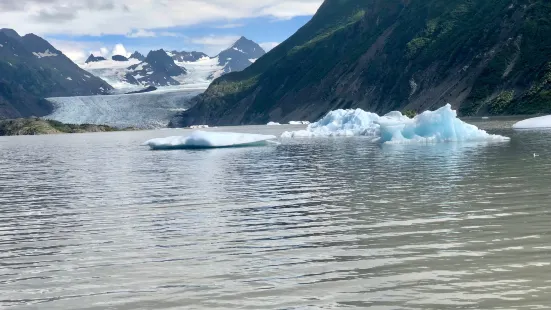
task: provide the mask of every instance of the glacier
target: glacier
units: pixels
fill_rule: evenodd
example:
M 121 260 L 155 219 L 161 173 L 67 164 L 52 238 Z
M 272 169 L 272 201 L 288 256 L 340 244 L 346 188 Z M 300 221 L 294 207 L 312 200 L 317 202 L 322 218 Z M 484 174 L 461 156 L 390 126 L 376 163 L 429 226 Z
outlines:
M 513 129 L 542 129 L 551 128 L 551 115 L 547 115 L 549 116 L 544 116 L 540 117 L 532 118 L 518 122 L 517 123 L 513 125 Z
M 124 62 L 116 61 L 110 59 L 98 62 L 92 62 L 80 65 L 80 67 L 93 75 L 102 79 L 115 88 L 115 93 L 121 93 L 135 91 L 145 88 L 143 85 L 136 85 L 126 82 L 125 76 L 128 71 L 127 68 L 140 63 L 140 61 L 136 59 L 130 59 Z
M 148 146 L 153 150 L 195 149 L 222 148 L 235 147 L 258 146 L 266 145 L 277 142 L 269 141 L 277 138 L 275 136 L 269 135 L 250 134 L 226 132 L 216 132 L 196 131 L 188 136 L 176 136 L 164 138 L 151 139 L 143 143 L 144 146 Z
M 182 85 L 174 86 L 159 86 L 159 89 L 167 89 L 172 90 L 176 89 L 183 90 L 206 90 L 214 78 L 216 78 L 223 74 L 223 66 L 218 65 L 218 57 L 212 58 L 205 57 L 193 62 L 181 62 L 175 61 L 175 64 L 186 69 L 188 74 L 172 77 Z M 126 81 L 126 74 L 134 71 L 127 69 L 133 65 L 139 65 L 136 69 L 138 71 L 143 69 L 139 60 L 133 59 L 129 59 L 129 61 L 121 62 L 109 60 L 79 65 L 83 69 L 107 82 L 115 88 L 115 93 L 129 92 L 142 89 L 145 85 L 134 85 Z
M 53 104 L 54 109 L 53 113 L 44 117 L 44 118 L 72 124 L 86 124 L 107 125 L 120 128 L 133 127 L 144 129 L 162 128 L 167 126 L 170 120 L 176 112 L 182 111 L 191 107 L 190 100 L 202 91 L 165 91 L 167 90 L 145 93 L 124 95 L 90 96 L 49 98 L 47 100 Z
M 176 65 L 183 67 L 187 70 L 187 74 L 181 78 L 175 79 L 182 84 L 182 87 L 187 88 L 207 89 L 213 79 L 217 78 L 222 75 L 223 71 L 223 66 L 218 65 L 218 57 L 212 58 L 205 57 L 193 62 L 181 62 L 175 61 Z
M 457 113 L 448 104 L 435 111 L 427 111 L 411 119 L 399 112 L 395 111 L 382 116 L 359 109 L 353 110 L 337 110 L 330 112 L 323 118 L 317 122 L 309 125 L 306 130 L 282 133 L 282 138 L 301 138 L 347 136 L 363 136 L 372 137 L 374 141 L 390 144 L 421 143 L 493 141 L 497 142 L 510 141 L 508 137 L 490 134 L 470 124 L 465 123 L 457 117 Z

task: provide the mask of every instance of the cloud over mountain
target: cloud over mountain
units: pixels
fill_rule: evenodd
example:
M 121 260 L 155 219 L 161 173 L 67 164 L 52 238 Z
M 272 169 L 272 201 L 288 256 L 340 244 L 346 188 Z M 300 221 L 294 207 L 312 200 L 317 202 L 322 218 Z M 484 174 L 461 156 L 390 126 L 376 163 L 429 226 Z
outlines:
M 287 19 L 297 16 L 306 16 L 315 13 L 322 1 L 318 0 L 169 0 L 158 1 L 140 0 L 86 0 L 78 1 L 56 0 L 1 0 L 0 5 L 0 27 L 11 27 L 23 33 L 34 32 L 43 35 L 61 34 L 98 36 L 108 34 L 117 35 L 138 34 L 148 34 L 135 29 L 156 29 L 196 25 L 204 23 L 236 20 L 257 17 L 266 17 L 278 19 Z

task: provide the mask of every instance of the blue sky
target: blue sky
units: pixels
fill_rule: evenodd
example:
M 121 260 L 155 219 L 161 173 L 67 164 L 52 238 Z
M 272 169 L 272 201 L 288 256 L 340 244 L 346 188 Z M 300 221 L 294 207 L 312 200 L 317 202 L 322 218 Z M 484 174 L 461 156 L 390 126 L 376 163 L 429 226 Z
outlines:
M 115 53 L 139 51 L 144 54 L 153 49 L 198 50 L 213 56 L 230 45 L 242 35 L 268 49 L 285 40 L 309 20 L 321 4 L 322 0 L 71 0 L 0 0 L 0 27 L 13 28 L 21 34 L 33 32 L 44 37 L 73 60 L 80 62 L 91 53 L 108 56 Z
M 102 35 L 98 36 L 82 35 L 78 36 L 72 35 L 46 35 L 45 38 L 53 42 L 71 42 L 92 43 L 90 50 L 94 50 L 94 45 L 100 43 L 111 51 L 116 44 L 122 44 L 128 52 L 139 51 L 145 54 L 150 50 L 162 48 L 169 50 L 201 51 L 213 56 L 223 49 L 228 48 L 239 36 L 244 36 L 262 45 L 265 49 L 269 49 L 276 44 L 285 40 L 311 19 L 311 16 L 300 16 L 289 19 L 257 18 L 251 18 L 230 22 L 201 24 L 190 26 L 154 29 L 141 31 L 137 30 L 125 35 Z

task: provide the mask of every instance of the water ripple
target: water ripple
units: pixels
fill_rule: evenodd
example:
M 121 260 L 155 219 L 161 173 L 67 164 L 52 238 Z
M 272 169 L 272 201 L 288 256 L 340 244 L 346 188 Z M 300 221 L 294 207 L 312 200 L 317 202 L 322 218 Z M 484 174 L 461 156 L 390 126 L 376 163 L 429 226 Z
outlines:
M 510 144 L 491 145 L 459 144 L 380 146 L 361 138 L 291 141 L 273 147 L 203 151 L 150 152 L 138 146 L 143 141 L 158 135 L 159 131 L 41 137 L 0 138 L 0 309 L 323 309 L 346 308 L 398 309 L 547 309 L 551 302 L 551 240 L 550 215 L 551 133 L 498 132 L 513 137 Z M 236 128 L 273 135 L 266 127 Z

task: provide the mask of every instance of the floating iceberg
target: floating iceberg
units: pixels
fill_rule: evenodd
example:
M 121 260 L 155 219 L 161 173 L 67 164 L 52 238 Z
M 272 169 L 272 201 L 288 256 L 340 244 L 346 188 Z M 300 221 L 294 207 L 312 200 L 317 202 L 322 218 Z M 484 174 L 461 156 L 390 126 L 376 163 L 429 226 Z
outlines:
M 159 138 L 146 141 L 143 145 L 149 146 L 152 150 L 196 149 L 219 148 L 253 146 L 261 146 L 276 142 L 270 141 L 276 139 L 276 136 L 266 135 L 250 134 L 223 132 L 212 132 L 196 131 L 188 136 L 176 136 L 164 138 Z
M 540 129 L 551 128 L 551 115 L 547 115 L 549 116 L 538 117 L 525 120 L 519 122 L 513 125 L 513 129 Z
M 330 111 L 326 116 L 317 122 L 309 125 L 307 129 L 293 132 L 285 132 L 281 137 L 288 138 L 301 138 L 316 137 L 339 136 L 376 136 L 379 128 L 373 123 L 380 118 L 377 114 L 366 112 L 360 109 L 354 110 L 341 110 Z
M 268 125 L 266 126 L 278 126 L 282 124 L 275 122 L 270 122 L 266 124 Z
M 377 141 L 384 143 L 419 143 L 477 141 L 508 141 L 509 138 L 497 135 L 492 135 L 458 119 L 455 112 L 449 104 L 437 110 L 425 112 L 411 119 L 398 112 L 391 112 L 383 116 L 361 110 L 337 110 L 329 113 L 319 121 L 308 126 L 306 130 L 291 132 L 286 132 L 281 136 L 285 138 L 291 138 L 345 136 L 365 136 L 372 137 Z
M 308 121 L 290 121 L 289 124 L 292 125 L 308 125 L 311 123 Z
M 209 125 L 194 125 L 189 127 L 192 129 L 200 129 L 209 128 Z

